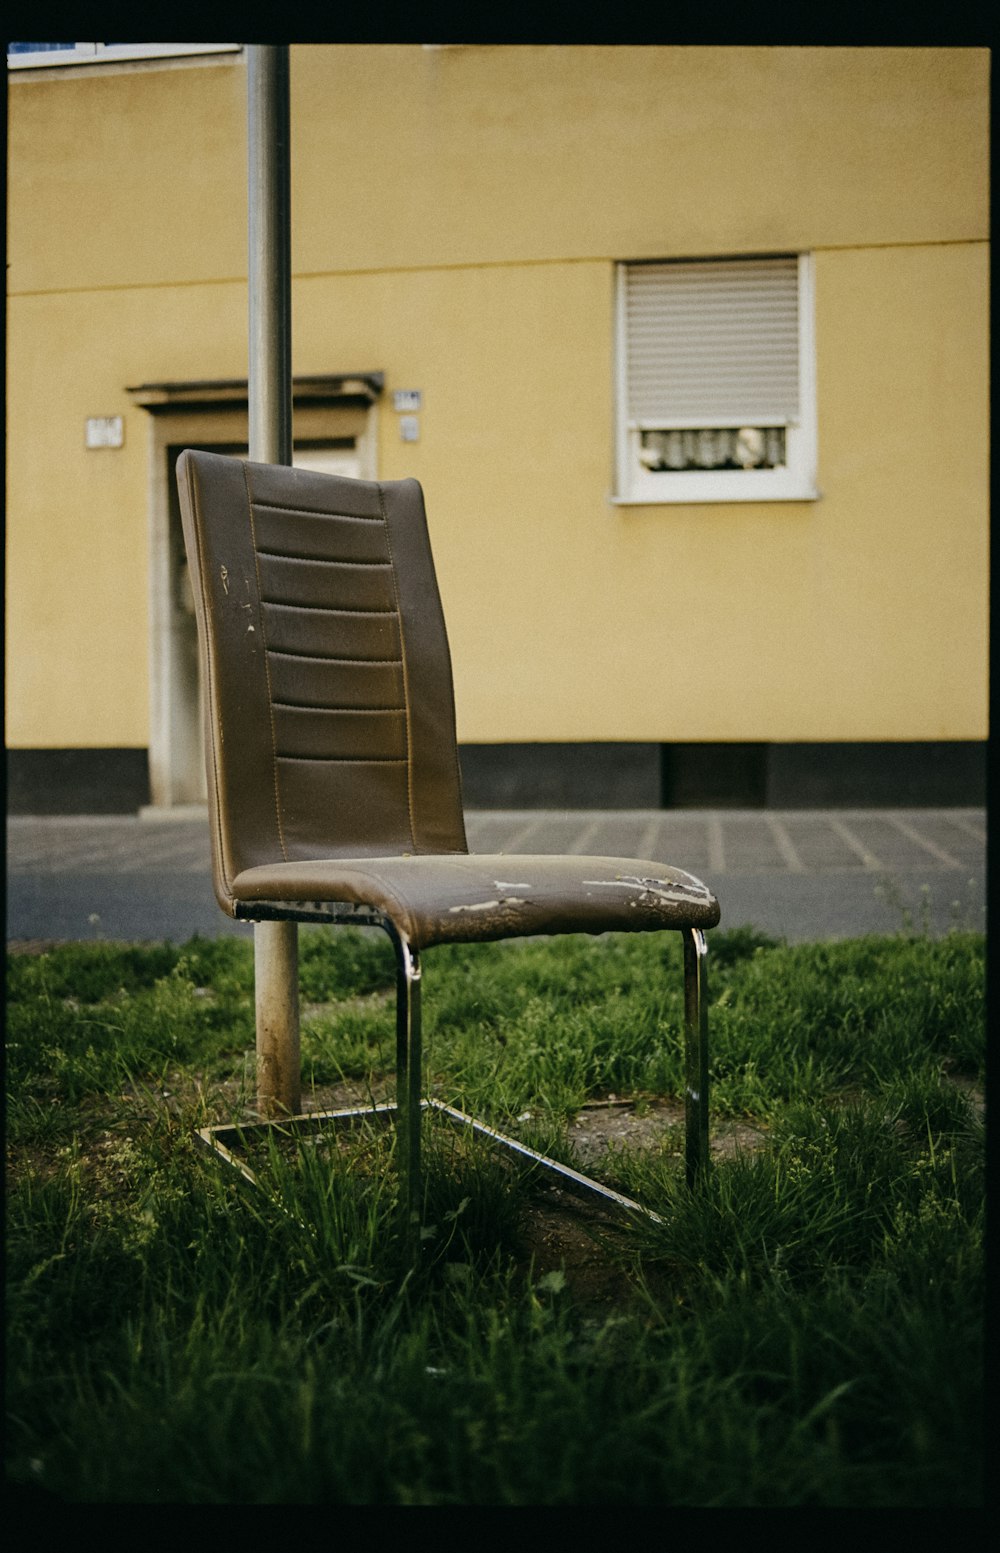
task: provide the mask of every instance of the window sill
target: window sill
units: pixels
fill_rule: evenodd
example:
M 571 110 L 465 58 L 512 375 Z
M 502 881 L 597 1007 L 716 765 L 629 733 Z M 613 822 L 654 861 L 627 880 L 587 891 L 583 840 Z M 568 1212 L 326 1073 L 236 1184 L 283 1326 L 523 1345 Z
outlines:
M 801 491 L 778 493 L 719 494 L 691 495 L 648 494 L 623 496 L 611 495 L 607 498 L 609 505 L 617 507 L 645 507 L 706 505 L 727 506 L 738 504 L 769 505 L 777 503 L 811 503 L 821 499 L 822 494 L 816 487 Z

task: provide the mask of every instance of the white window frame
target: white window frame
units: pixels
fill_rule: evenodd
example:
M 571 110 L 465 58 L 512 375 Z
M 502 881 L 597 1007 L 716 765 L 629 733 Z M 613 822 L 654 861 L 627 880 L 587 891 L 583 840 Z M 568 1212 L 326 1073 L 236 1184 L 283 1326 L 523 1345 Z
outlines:
M 669 427 L 629 421 L 626 345 L 626 281 L 629 270 L 638 266 L 625 262 L 616 265 L 615 341 L 616 487 L 613 505 L 639 505 L 746 502 L 809 501 L 817 499 L 816 369 L 815 362 L 814 287 L 812 255 L 798 254 L 798 282 L 799 416 L 769 423 L 785 427 L 787 461 L 782 467 L 733 470 L 650 470 L 639 461 L 641 432 L 654 429 L 694 429 L 732 425 L 724 419 L 671 419 Z M 755 425 L 769 424 L 759 419 Z
M 234 52 L 239 51 L 243 45 L 236 43 L 78 43 L 63 48 L 21 52 L 13 51 L 8 44 L 7 65 L 9 70 L 36 69 L 65 66 L 90 66 L 129 61 Z

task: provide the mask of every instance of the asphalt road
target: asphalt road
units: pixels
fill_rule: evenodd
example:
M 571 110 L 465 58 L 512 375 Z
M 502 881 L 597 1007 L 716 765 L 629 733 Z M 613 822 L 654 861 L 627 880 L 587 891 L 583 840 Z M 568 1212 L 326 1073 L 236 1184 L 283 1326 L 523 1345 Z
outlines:
M 986 923 L 986 815 L 984 809 L 791 811 L 481 811 L 467 814 L 468 841 L 472 852 L 558 852 L 650 858 L 689 870 L 710 885 L 722 906 L 721 930 L 747 924 L 791 942 L 898 932 L 910 926 L 938 935 L 954 925 L 984 930 Z M 132 816 L 8 818 L 7 940 L 12 949 L 73 940 L 184 941 L 194 935 L 253 934 L 251 925 L 233 923 L 216 905 L 211 886 L 207 818 L 197 812 L 173 819 Z

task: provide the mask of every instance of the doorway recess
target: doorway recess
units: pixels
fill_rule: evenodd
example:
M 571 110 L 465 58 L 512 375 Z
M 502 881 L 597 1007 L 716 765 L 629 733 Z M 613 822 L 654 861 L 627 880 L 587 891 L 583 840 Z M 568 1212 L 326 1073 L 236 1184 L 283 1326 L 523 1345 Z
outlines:
M 229 379 L 146 383 L 128 389 L 134 403 L 150 414 L 150 435 L 148 468 L 150 729 L 149 738 L 150 812 L 157 814 L 203 806 L 206 801 L 203 730 L 203 696 L 193 606 L 182 537 L 175 477 L 175 464 L 182 448 L 198 448 L 246 458 L 248 443 L 247 380 Z M 375 406 L 383 390 L 383 372 L 299 377 L 293 380 L 294 465 L 365 479 L 377 479 Z

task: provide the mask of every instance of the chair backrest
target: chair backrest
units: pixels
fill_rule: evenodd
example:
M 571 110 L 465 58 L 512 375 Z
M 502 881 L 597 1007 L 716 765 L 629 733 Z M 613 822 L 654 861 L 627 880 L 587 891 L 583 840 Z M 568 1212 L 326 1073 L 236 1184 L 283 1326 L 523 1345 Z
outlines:
M 205 691 L 206 755 L 217 895 L 231 909 L 228 881 L 247 866 L 314 858 L 466 851 L 450 658 L 419 483 L 414 480 L 376 483 L 186 450 L 177 463 L 184 536 L 194 590 Z

